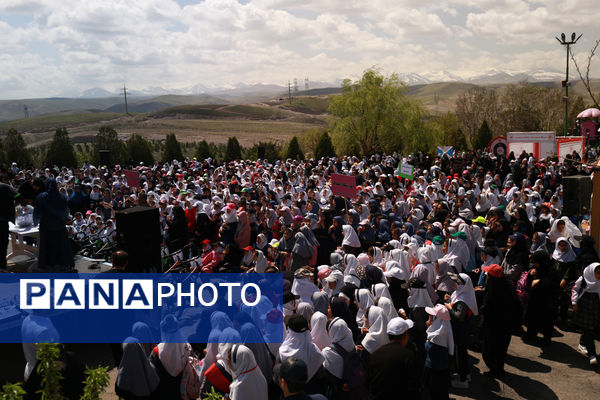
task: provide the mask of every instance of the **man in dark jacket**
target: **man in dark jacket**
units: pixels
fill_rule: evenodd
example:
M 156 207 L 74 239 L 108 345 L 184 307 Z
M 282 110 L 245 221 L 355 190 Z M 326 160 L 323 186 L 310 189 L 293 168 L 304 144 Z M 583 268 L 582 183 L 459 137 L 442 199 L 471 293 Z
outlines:
M 401 392 L 403 399 L 419 399 L 420 382 L 419 377 L 422 371 L 422 366 L 418 366 L 416 349 L 409 340 L 409 330 L 414 326 L 413 321 L 398 317 L 390 320 L 387 327 L 387 331 L 390 342 L 373 352 L 369 359 L 367 371 L 367 385 L 370 400 L 389 399 L 398 398 Z
M 7 179 L 6 176 L 1 176 L 0 179 L 0 269 L 6 269 L 6 260 L 8 244 L 9 228 L 9 222 L 15 222 L 15 213 L 14 200 L 20 195 L 13 187 L 6 183 Z

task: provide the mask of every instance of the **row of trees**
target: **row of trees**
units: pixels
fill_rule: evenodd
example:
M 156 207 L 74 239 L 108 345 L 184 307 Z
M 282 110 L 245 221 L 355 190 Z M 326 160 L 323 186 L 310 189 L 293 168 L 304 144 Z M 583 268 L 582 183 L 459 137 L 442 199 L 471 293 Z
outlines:
M 475 87 L 460 95 L 456 104 L 456 111 L 439 116 L 429 115 L 419 100 L 408 97 L 408 88 L 395 74 L 385 77 L 377 69 L 367 69 L 359 81 L 345 80 L 342 85 L 342 93 L 331 97 L 329 111 L 331 116 L 329 127 L 336 152 L 340 154 L 351 154 L 368 155 L 379 152 L 399 152 L 405 154 L 420 151 L 433 152 L 439 145 L 452 145 L 458 150 L 485 148 L 493 136 L 501 136 L 511 131 L 552 131 L 561 132 L 564 121 L 564 102 L 561 90 L 523 83 L 503 86 L 497 89 Z M 582 96 L 572 97 L 568 119 L 569 126 L 575 126 L 576 115 L 586 107 Z M 315 134 L 307 131 L 305 141 L 314 142 Z
M 0 165 L 15 162 L 20 165 L 56 165 L 74 167 L 88 161 L 95 165 L 106 164 L 112 165 L 116 164 L 139 163 L 151 164 L 156 160 L 163 161 L 182 160 L 187 156 L 192 156 L 198 159 L 212 158 L 227 161 L 261 158 L 273 161 L 280 159 L 304 159 L 306 151 L 319 157 L 335 155 L 332 142 L 326 130 L 320 131 L 316 142 L 308 148 L 295 136 L 288 142 L 282 145 L 274 142 L 260 142 L 248 148 L 243 148 L 235 137 L 230 137 L 226 145 L 210 143 L 204 140 L 196 144 L 181 144 L 174 133 L 168 134 L 164 142 L 151 142 L 136 134 L 131 135 L 126 142 L 120 139 L 116 130 L 109 126 L 102 126 L 97 133 L 91 146 L 86 143 L 73 144 L 65 127 L 57 129 L 51 143 L 29 149 L 23 136 L 12 128 L 0 143 Z M 107 152 L 107 161 L 103 157 L 103 151 Z

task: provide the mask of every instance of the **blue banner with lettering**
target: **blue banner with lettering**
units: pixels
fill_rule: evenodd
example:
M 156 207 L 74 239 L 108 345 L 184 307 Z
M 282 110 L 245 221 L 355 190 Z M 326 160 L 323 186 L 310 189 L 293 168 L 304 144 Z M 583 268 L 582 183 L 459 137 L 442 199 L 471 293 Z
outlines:
M 136 337 L 136 332 L 144 331 L 148 337 L 139 338 L 141 342 L 200 343 L 220 343 L 225 328 L 237 329 L 242 341 L 249 343 L 262 342 L 277 343 L 282 341 L 283 328 L 282 313 L 282 298 L 283 282 L 281 274 L 139 274 L 113 273 L 87 274 L 0 274 L 0 343 L 30 343 L 49 342 L 72 343 L 122 343 L 126 337 Z M 251 334 L 241 338 L 244 325 Z

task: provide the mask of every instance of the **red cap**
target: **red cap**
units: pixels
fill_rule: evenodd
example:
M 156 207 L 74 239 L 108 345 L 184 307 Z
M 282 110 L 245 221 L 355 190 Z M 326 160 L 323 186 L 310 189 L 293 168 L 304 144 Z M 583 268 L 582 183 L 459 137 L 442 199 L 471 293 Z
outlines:
M 499 278 L 503 276 L 503 269 L 500 265 L 496 264 L 492 264 L 492 265 L 482 267 L 482 270 L 487 273 L 493 277 Z
M 456 179 L 458 179 L 460 177 L 458 173 L 456 173 L 452 176 Z
M 210 245 L 211 243 L 212 242 L 208 239 L 206 239 L 202 241 L 202 244 L 205 244 Z
M 255 249 L 251 246 L 246 246 L 246 247 L 242 249 L 245 251 L 252 251 Z

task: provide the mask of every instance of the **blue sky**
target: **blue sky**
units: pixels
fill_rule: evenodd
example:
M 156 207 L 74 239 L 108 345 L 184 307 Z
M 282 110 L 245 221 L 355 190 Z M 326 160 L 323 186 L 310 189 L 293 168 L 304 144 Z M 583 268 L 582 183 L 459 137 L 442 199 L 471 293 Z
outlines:
M 597 17 L 597 0 L 548 1 L 502 0 L 361 0 L 128 0 L 14 0 L 2 2 L 0 9 L 0 98 L 27 98 L 74 94 L 95 86 L 115 92 L 125 81 L 130 88 L 140 90 L 148 87 L 183 88 L 201 84 L 208 87 L 230 86 L 240 82 L 284 84 L 294 78 L 331 82 L 345 78 L 358 78 L 364 69 L 376 65 L 385 73 L 416 73 L 432 79 L 456 76 L 465 79 L 493 70 L 512 72 L 537 71 L 564 72 L 565 52 L 553 37 L 563 31 L 584 33 L 574 52 L 583 60 L 600 33 Z M 595 75 L 600 75 L 599 58 L 592 69 Z

